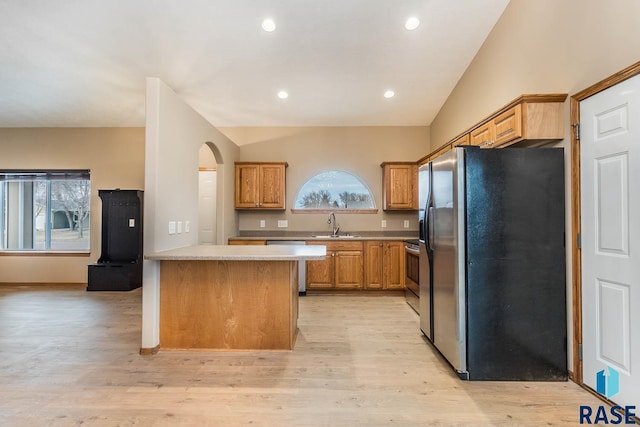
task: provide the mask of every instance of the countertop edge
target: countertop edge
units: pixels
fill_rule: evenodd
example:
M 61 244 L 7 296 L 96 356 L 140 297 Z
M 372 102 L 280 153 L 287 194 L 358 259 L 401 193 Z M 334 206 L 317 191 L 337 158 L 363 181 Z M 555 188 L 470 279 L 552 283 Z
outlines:
M 145 254 L 143 259 L 153 261 L 205 261 L 209 260 L 230 261 L 291 261 L 314 260 L 323 260 L 326 256 L 326 247 L 321 245 L 306 246 L 300 245 L 272 246 L 240 246 L 218 245 L 197 245 L 195 246 L 183 247 Z

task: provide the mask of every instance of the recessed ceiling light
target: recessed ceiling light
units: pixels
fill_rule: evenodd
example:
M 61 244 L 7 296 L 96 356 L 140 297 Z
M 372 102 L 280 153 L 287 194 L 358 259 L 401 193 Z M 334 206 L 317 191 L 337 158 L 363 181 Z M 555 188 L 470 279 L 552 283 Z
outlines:
M 419 26 L 420 22 L 418 18 L 414 16 L 412 16 L 407 19 L 405 23 L 405 28 L 408 30 L 414 30 Z
M 274 21 L 272 19 L 268 18 L 266 19 L 264 19 L 261 26 L 262 26 L 263 30 L 267 31 L 268 32 L 272 32 L 276 29 L 276 25 Z
M 280 99 L 284 99 L 288 98 L 289 95 L 288 94 L 286 91 L 282 90 L 283 91 L 279 91 L 277 95 Z
M 387 90 L 386 92 L 385 90 L 384 97 L 387 98 L 391 98 L 395 96 L 395 92 L 392 90 Z

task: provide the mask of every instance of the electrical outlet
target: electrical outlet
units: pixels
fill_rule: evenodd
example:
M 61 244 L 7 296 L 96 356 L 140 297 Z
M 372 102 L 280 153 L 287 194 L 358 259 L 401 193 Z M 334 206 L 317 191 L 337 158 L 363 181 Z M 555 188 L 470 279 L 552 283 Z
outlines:
M 183 230 L 183 223 L 182 221 L 178 221 L 177 224 L 177 232 L 178 234 L 182 234 Z
M 288 227 L 288 220 L 278 220 L 278 222 L 277 224 L 279 228 L 284 228 Z
M 259 222 L 260 229 L 261 228 L 265 228 L 266 226 L 266 221 L 263 219 L 262 218 Z
M 409 228 L 410 226 L 410 221 L 408 220 L 404 220 L 403 226 L 405 227 L 403 228 Z
M 188 220 L 186 220 L 184 225 L 184 229 L 185 233 L 189 233 L 190 231 L 190 221 Z
M 168 224 L 168 230 L 170 235 L 172 235 L 176 233 L 176 222 L 174 221 L 170 221 Z
M 386 228 L 387 226 L 387 221 L 385 220 L 381 220 L 381 228 Z

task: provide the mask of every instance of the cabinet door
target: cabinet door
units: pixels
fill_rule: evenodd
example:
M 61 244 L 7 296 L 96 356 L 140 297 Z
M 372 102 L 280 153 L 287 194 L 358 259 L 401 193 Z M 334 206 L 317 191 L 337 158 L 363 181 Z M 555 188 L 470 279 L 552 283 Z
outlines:
M 470 138 L 469 134 L 466 134 L 457 139 L 452 143 L 452 147 L 462 146 L 466 145 L 470 145 Z
M 260 166 L 260 184 L 259 207 L 264 208 L 281 209 L 285 208 L 285 164 L 264 164 Z
M 245 164 L 243 165 L 236 165 L 235 170 L 235 208 L 255 208 L 259 207 L 260 166 L 256 164 Z
M 384 210 L 417 210 L 417 165 L 413 164 L 385 164 L 383 173 L 384 177 Z
M 519 104 L 514 107 L 497 116 L 493 121 L 495 131 L 494 138 L 495 147 L 515 139 L 522 137 L 522 120 L 521 105 Z
M 327 251 L 327 254 L 324 260 L 320 260 L 306 261 L 306 285 L 307 289 L 323 289 L 334 288 L 334 253 Z
M 470 133 L 470 145 L 480 146 L 482 148 L 490 148 L 494 143 L 494 127 L 492 121 L 477 128 Z
M 432 161 L 439 156 L 451 150 L 452 149 L 452 145 L 453 144 L 449 143 L 437 149 L 437 151 L 433 152 L 430 156 L 430 161 Z
M 377 241 L 367 241 L 364 246 L 365 250 L 364 258 L 365 268 L 365 289 L 382 289 L 383 285 L 383 261 L 384 251 L 383 242 Z
M 404 243 L 400 241 L 393 242 L 387 242 L 384 244 L 383 265 L 384 276 L 383 289 L 403 289 L 405 286 L 405 258 Z
M 324 260 L 320 260 L 306 261 L 306 283 L 307 289 L 329 289 L 334 288 L 335 277 L 334 270 L 334 251 L 329 242 L 321 241 L 306 241 L 307 245 L 326 245 L 326 255 Z
M 361 289 L 363 286 L 363 254 L 362 250 L 356 251 L 350 251 L 338 251 L 334 252 L 335 274 L 335 287 L 339 289 Z

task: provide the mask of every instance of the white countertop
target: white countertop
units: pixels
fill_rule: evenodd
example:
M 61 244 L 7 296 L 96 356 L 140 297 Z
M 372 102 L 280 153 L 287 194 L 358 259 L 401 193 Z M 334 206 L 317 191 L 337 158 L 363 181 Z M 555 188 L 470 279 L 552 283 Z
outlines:
M 321 260 L 325 259 L 326 253 L 326 246 L 318 245 L 275 245 L 271 246 L 251 245 L 196 245 L 152 253 L 145 254 L 144 258 L 148 260 L 217 260 L 240 261 L 284 261 L 307 260 Z

